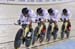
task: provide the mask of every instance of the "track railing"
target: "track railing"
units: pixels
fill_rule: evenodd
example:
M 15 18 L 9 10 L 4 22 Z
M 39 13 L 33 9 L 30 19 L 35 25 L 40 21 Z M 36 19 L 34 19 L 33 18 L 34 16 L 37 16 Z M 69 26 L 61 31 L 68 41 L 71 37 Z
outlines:
M 74 2 L 74 0 L 54 0 L 56 1 L 52 0 L 41 0 L 43 1 L 39 0 L 0 0 L 0 4 L 50 4 L 61 3 Z

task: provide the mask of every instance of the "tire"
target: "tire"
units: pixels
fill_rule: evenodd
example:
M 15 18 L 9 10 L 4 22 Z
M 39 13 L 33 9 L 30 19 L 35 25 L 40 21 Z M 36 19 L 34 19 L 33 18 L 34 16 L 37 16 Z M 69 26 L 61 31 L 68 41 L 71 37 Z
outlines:
M 69 31 L 65 31 L 66 35 L 67 40 L 68 39 L 70 35 L 70 32 Z
M 47 30 L 47 34 L 46 37 L 47 41 L 50 41 L 51 35 L 51 31 L 52 27 L 53 26 L 49 25 Z
M 25 43 L 25 46 L 28 47 L 31 45 L 32 40 L 32 36 L 33 32 L 29 32 L 28 32 L 26 36 Z M 29 38 L 27 35 L 30 33 L 31 33 L 31 36 Z
M 34 39 L 32 41 L 32 45 L 34 45 L 37 40 L 37 37 L 35 36 L 31 39 Z
M 21 38 L 23 31 L 23 29 L 19 29 L 16 35 L 14 42 L 14 48 L 16 49 L 20 47 L 21 45 L 21 40 L 22 42 Z
M 64 37 L 64 32 L 65 26 L 66 25 L 62 24 L 61 31 L 61 39 L 65 38 Z
M 29 47 L 31 44 L 31 39 L 26 39 L 25 44 L 26 47 Z
M 50 33 L 47 33 L 46 40 L 49 41 L 50 41 L 51 35 Z
M 38 39 L 38 36 L 37 36 L 39 28 L 37 26 L 34 31 L 33 39 L 32 44 L 33 46 Z
M 44 39 L 45 35 L 46 34 L 41 33 L 40 36 L 40 40 L 39 38 L 40 43 L 42 43 Z
M 37 26 L 34 31 L 34 36 L 37 36 L 39 28 Z

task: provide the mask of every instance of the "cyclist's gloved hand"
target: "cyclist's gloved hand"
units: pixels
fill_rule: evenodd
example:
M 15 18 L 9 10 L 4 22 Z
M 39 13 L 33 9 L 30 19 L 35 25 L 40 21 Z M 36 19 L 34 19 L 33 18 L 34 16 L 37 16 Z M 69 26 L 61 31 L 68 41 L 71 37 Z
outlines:
M 19 19 L 18 22 L 19 26 L 21 24 Z
M 39 18 L 39 21 L 41 21 L 41 18 Z
M 37 19 L 34 21 L 37 22 Z
M 49 18 L 47 21 L 50 22 Z
M 61 17 L 60 19 L 62 21 L 63 21 Z
M 64 22 L 65 24 L 66 20 L 64 17 Z

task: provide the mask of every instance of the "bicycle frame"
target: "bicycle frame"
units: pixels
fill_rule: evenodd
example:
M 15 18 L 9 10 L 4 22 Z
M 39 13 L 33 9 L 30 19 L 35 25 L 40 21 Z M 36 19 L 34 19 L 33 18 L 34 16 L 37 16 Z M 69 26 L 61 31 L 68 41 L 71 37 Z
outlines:
M 65 22 L 64 26 L 65 24 L 65 28 L 64 31 L 68 29 L 67 28 L 68 22 Z
M 26 35 L 29 31 L 29 25 L 27 25 L 25 29 L 23 31 L 23 37 L 26 37 Z
M 52 24 L 49 24 L 52 26 L 51 31 L 52 33 L 54 29 L 55 24 L 54 26 L 53 22 Z
M 42 29 L 43 29 L 43 24 L 41 24 L 41 26 L 39 28 L 38 34 L 40 34 Z

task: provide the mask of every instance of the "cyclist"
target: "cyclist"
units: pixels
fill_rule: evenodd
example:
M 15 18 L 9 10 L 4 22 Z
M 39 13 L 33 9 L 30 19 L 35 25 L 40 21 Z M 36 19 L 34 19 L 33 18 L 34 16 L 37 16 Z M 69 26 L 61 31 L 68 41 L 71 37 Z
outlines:
M 62 27 L 61 38 L 62 40 L 64 37 L 64 31 L 66 33 L 66 37 L 69 38 L 69 34 L 71 29 L 71 24 L 70 20 L 71 14 L 69 10 L 65 8 L 62 10 L 61 18 L 60 19 L 63 23 Z M 67 24 L 67 25 L 64 24 L 68 23 Z

